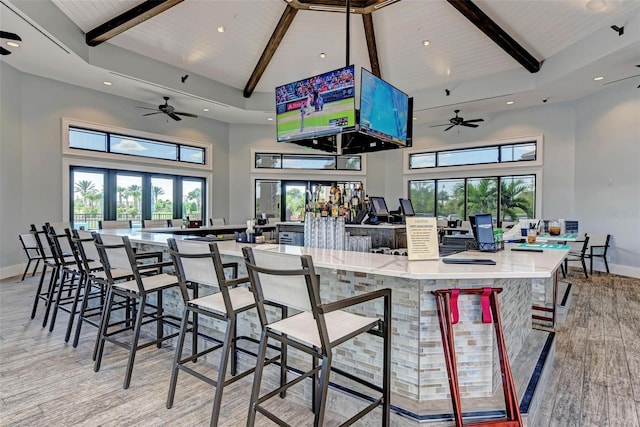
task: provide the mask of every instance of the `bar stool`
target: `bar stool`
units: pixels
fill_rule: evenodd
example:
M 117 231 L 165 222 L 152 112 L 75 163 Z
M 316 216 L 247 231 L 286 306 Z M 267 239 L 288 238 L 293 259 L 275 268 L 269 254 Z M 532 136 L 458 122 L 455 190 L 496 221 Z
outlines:
M 260 320 L 263 326 L 255 375 L 252 390 L 247 426 L 254 426 L 257 411 L 280 425 L 288 425 L 262 404 L 277 394 L 307 378 L 312 377 L 312 404 L 314 415 L 314 426 L 323 426 L 330 373 L 332 371 L 369 388 L 381 392 L 381 396 L 340 425 L 350 425 L 377 407 L 382 407 L 382 426 L 389 426 L 390 420 L 391 289 L 382 289 L 333 302 L 322 303 L 320 297 L 320 280 L 315 271 L 311 256 L 305 255 L 299 257 L 244 247 L 243 254 L 255 296 Z M 363 378 L 332 366 L 333 348 L 365 332 L 378 336 L 383 339 L 382 386 L 377 385 Z M 269 338 L 295 348 L 312 356 L 312 369 L 303 373 L 279 388 L 260 396 L 265 354 Z M 342 310 L 367 302 L 383 299 L 383 318 L 362 316 Z M 268 321 L 264 307 L 265 301 L 274 301 L 300 312 L 284 319 Z M 322 361 L 321 366 L 316 365 L 318 360 Z M 318 385 L 315 380 L 319 373 Z
M 78 265 L 83 273 L 83 279 L 75 294 L 65 337 L 65 342 L 69 341 L 73 327 L 75 315 L 78 315 L 73 344 L 73 348 L 77 347 L 83 322 L 99 328 L 99 322 L 92 319 L 101 316 L 108 284 L 106 274 L 101 263 L 92 232 L 74 229 L 68 237 L 73 243 L 76 250 L 74 254 Z M 130 269 L 114 269 L 110 272 L 115 280 L 133 280 L 133 274 Z M 88 306 L 93 300 L 99 300 L 98 304 Z M 123 304 L 129 304 L 128 298 Z
M 77 263 L 74 245 L 70 238 L 70 233 L 68 227 L 64 231 L 56 230 L 51 224 L 45 224 L 48 231 L 47 236 L 51 246 L 55 261 L 58 267 L 60 277 L 57 283 L 54 303 L 49 326 L 49 332 L 53 331 L 57 316 L 58 310 L 62 310 L 70 314 L 72 320 L 76 307 L 75 295 L 81 290 L 85 274 L 81 265 Z M 67 295 L 63 296 L 66 290 Z
M 162 262 L 140 265 L 127 236 L 113 236 L 94 233 L 95 242 L 108 282 L 107 298 L 101 319 L 101 323 L 94 351 L 94 371 L 98 372 L 100 369 L 105 342 L 109 341 L 114 344 L 127 349 L 129 353 L 123 388 L 128 389 L 130 385 L 133 367 L 137 350 L 153 345 L 160 347 L 162 342 L 178 335 L 178 332 L 165 336 L 163 329 L 164 324 L 172 325 L 164 320 L 169 318 L 179 320 L 176 316 L 164 313 L 162 305 L 162 292 L 167 289 L 179 287 L 177 277 L 164 273 L 160 273 L 149 276 L 142 275 L 145 271 L 157 272 L 157 269 L 168 265 Z M 134 305 L 134 316 L 129 317 L 129 311 L 125 312 L 124 319 L 116 319 L 113 323 L 111 318 L 114 312 L 121 309 L 114 305 L 116 296 L 131 299 Z M 139 344 L 142 326 L 152 322 L 156 323 L 156 339 Z M 116 278 L 112 272 L 114 268 L 130 269 L 135 279 L 124 282 L 116 282 Z M 126 331 L 132 331 L 131 343 L 123 341 L 118 338 Z M 156 294 L 156 306 L 148 302 L 148 295 Z M 116 330 L 108 330 L 116 326 Z M 153 310 L 147 311 L 147 307 Z
M 179 338 L 176 350 L 166 407 L 171 408 L 173 404 L 178 374 L 180 370 L 190 374 L 216 387 L 210 425 L 214 426 L 218 424 L 224 386 L 225 387 L 255 372 L 255 366 L 237 374 L 237 352 L 243 350 L 237 347 L 237 342 L 248 337 L 238 337 L 236 331 L 238 314 L 256 308 L 256 302 L 253 294 L 247 286 L 240 286 L 249 282 L 248 277 L 237 278 L 238 263 L 223 263 L 216 243 L 212 243 L 207 247 L 200 243 L 176 240 L 171 238 L 168 243 L 185 302 Z M 226 323 L 224 339 L 213 346 L 202 351 L 197 352 L 197 319 L 199 315 L 207 316 L 222 322 Z M 217 379 L 208 378 L 185 364 L 206 354 L 222 348 Z M 184 343 L 188 328 L 190 313 L 193 313 L 192 355 L 183 358 Z M 220 292 L 197 298 L 197 287 L 200 283 L 218 288 Z M 286 358 L 281 364 L 281 384 L 286 380 Z M 193 284 L 196 290 L 193 299 L 189 299 L 187 288 L 188 284 Z M 269 364 L 280 360 L 280 353 L 264 362 Z M 231 357 L 231 378 L 226 379 L 226 372 Z M 231 269 L 231 279 L 225 277 L 225 269 Z
M 35 318 L 39 301 L 42 300 L 46 306 L 42 327 L 45 327 L 48 321 L 50 303 L 55 288 L 55 284 L 58 277 L 58 266 L 54 259 L 44 227 L 38 228 L 35 224 L 31 224 L 30 231 L 36 241 L 40 254 L 42 255 L 43 267 L 39 282 L 37 286 L 31 313 L 31 319 Z M 43 289 L 44 282 L 48 268 L 51 270 L 47 287 Z
M 20 281 L 24 281 L 24 280 L 32 262 L 35 261 L 35 264 L 31 276 L 32 278 L 35 274 L 41 259 L 43 258 L 39 250 L 35 237 L 30 233 L 19 235 L 19 239 L 27 257 L 28 261 Z
M 432 291 L 436 298 L 437 311 L 440 328 L 452 402 L 455 423 L 455 427 L 472 426 L 518 427 L 524 426 L 520 412 L 516 390 L 512 375 L 503 333 L 497 295 L 503 290 L 499 288 L 476 289 L 449 289 Z M 464 424 L 462 414 L 453 329 L 453 324 L 458 323 L 458 315 L 457 300 L 459 295 L 466 294 L 481 295 L 482 317 L 483 323 L 493 323 L 496 337 L 498 354 L 502 376 L 502 381 L 506 412 L 506 418 L 481 421 L 475 420 Z

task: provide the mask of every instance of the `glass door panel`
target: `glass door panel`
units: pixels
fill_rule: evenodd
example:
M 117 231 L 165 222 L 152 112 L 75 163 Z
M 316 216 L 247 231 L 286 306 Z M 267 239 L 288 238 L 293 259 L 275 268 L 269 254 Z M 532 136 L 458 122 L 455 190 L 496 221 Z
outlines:
M 72 210 L 73 214 L 73 224 L 74 228 L 82 228 L 86 230 L 98 229 L 98 221 L 103 220 L 104 204 L 104 186 L 105 178 L 104 173 L 98 172 L 87 172 L 72 170 L 73 194 Z
M 256 180 L 255 189 L 255 217 L 258 217 L 264 214 L 269 218 L 274 218 L 281 221 L 281 181 L 276 181 Z
M 173 219 L 173 199 L 174 191 L 172 178 L 167 178 L 151 177 L 151 219 L 155 220 L 164 219 Z
M 285 210 L 285 221 L 302 221 L 304 218 L 304 214 L 306 202 L 306 183 L 302 182 L 295 183 L 289 182 L 284 185 L 285 202 L 284 200 Z
M 182 218 L 189 217 L 189 220 L 201 220 L 205 225 L 205 220 L 203 217 L 204 195 L 204 185 L 203 181 L 187 180 L 183 180 L 182 191 L 182 205 L 183 207 Z
M 117 192 L 117 199 L 116 220 L 120 221 L 127 220 L 132 221 L 132 228 L 139 228 L 142 226 L 141 222 L 142 202 L 143 198 L 142 191 L 142 176 L 136 175 L 130 175 L 118 173 L 116 178 Z

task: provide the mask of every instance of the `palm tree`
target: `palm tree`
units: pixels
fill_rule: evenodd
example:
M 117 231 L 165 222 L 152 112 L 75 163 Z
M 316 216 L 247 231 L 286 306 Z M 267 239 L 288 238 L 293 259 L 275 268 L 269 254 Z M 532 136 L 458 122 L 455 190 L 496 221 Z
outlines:
M 139 211 L 139 205 L 141 200 L 142 190 L 141 186 L 135 184 L 131 184 L 127 189 L 127 191 L 133 198 L 134 204 L 134 208 Z
M 123 206 L 123 197 L 127 203 L 127 209 L 128 207 L 128 195 L 127 190 L 125 187 L 119 186 L 117 188 L 118 200 L 118 204 L 119 206 Z
M 470 215 L 482 213 L 490 213 L 495 216 L 497 212 L 497 180 L 494 178 L 483 178 L 478 181 L 476 180 L 469 180 L 467 188 L 467 213 Z M 475 185 L 472 181 L 476 181 Z
M 152 189 L 152 191 L 154 199 L 154 205 L 156 205 L 158 201 L 158 197 L 161 195 L 164 195 L 165 193 L 163 188 L 158 186 L 153 186 Z
M 521 180 L 514 180 L 508 181 L 502 180 L 500 193 L 501 195 L 501 200 L 502 220 L 508 217 L 512 220 L 516 220 L 519 214 L 523 213 L 527 215 L 527 218 L 533 218 L 533 204 L 531 198 L 530 190 L 525 182 Z
M 201 212 L 200 208 L 201 202 L 201 189 L 196 187 L 193 191 L 189 192 L 186 196 L 186 200 L 188 201 L 192 201 L 195 203 L 196 207 L 196 212 Z
M 92 181 L 86 180 L 83 180 L 76 182 L 74 187 L 75 191 L 79 193 L 83 200 L 83 204 L 87 205 L 87 197 L 89 194 L 97 192 L 95 185 Z

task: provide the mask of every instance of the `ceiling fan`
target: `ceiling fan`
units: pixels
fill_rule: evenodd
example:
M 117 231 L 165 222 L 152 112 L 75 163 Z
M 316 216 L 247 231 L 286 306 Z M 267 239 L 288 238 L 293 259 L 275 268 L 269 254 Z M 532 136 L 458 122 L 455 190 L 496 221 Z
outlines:
M 482 119 L 477 119 L 465 120 L 461 117 L 457 116 L 460 110 L 454 110 L 455 117 L 449 119 L 449 123 L 429 126 L 432 127 L 449 126 L 444 130 L 447 131 L 456 126 L 464 126 L 469 127 L 476 128 L 480 125 L 474 123 L 485 121 Z
M 144 107 L 137 107 L 137 108 L 149 110 L 153 110 L 154 112 L 143 114 L 143 116 L 146 116 L 163 113 L 175 120 L 178 121 L 182 120 L 180 116 L 191 117 L 195 118 L 199 116 L 191 113 L 175 111 L 174 107 L 168 104 L 170 98 L 166 96 L 162 98 L 165 100 L 165 104 L 159 105 L 157 109 L 150 108 Z
M 14 33 L 5 31 L 0 31 L 0 38 L 15 41 L 22 41 L 21 37 L 18 35 Z M 7 55 L 11 54 L 11 51 L 0 46 L 0 55 Z

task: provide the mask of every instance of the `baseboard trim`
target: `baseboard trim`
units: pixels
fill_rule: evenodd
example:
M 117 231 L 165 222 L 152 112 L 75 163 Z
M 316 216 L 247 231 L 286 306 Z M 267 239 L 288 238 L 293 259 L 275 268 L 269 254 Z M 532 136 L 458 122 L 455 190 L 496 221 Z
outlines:
M 6 279 L 15 276 L 21 276 L 23 273 L 26 266 L 26 262 L 21 264 L 13 265 L 0 268 L 0 280 Z M 29 274 L 30 276 L 34 263 L 32 263 Z

